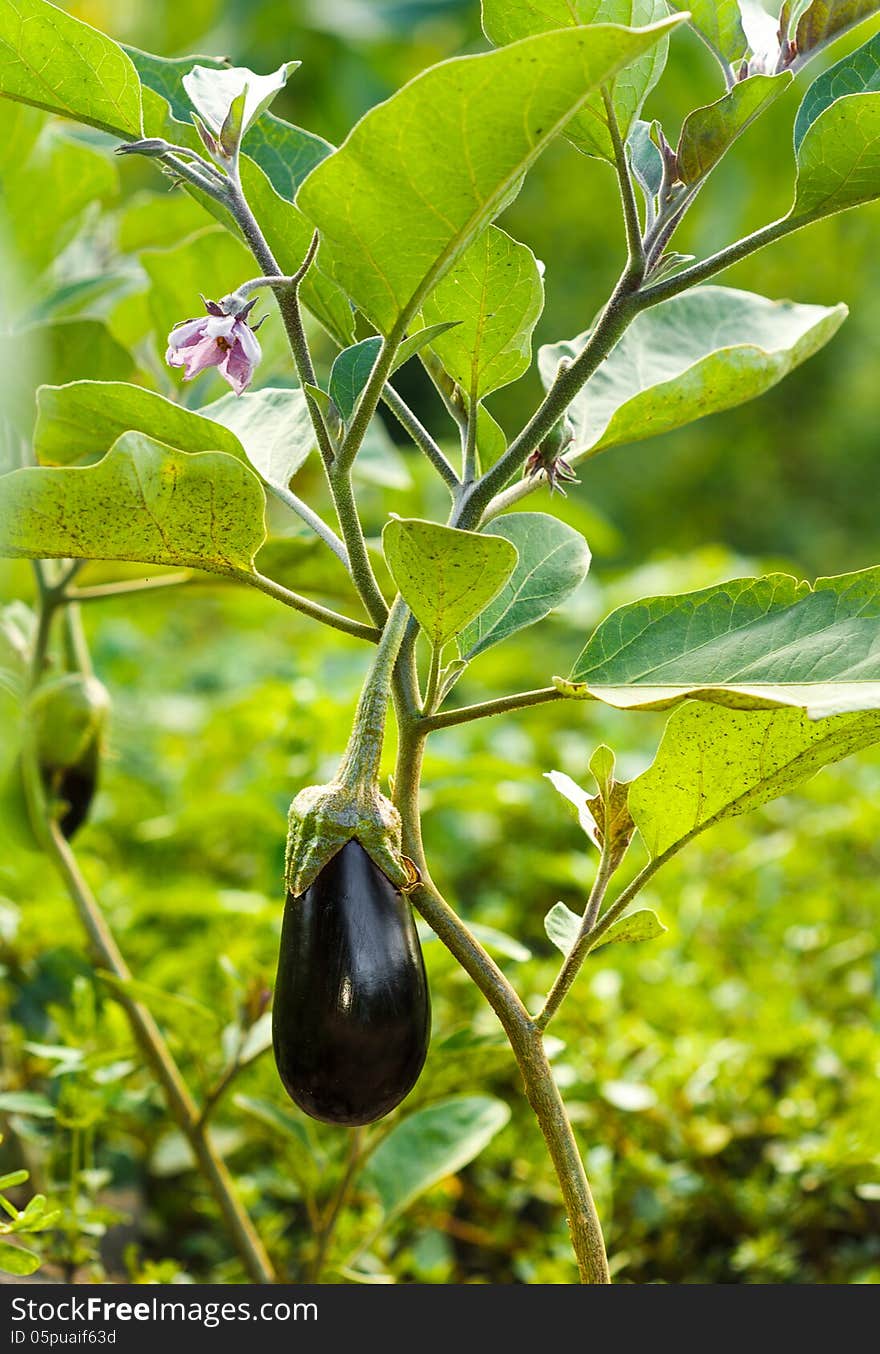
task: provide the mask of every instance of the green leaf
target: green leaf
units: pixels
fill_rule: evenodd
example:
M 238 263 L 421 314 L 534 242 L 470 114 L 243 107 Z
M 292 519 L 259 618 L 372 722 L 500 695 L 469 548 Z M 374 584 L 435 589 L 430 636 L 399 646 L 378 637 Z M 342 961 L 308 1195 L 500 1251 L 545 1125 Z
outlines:
M 623 916 L 611 926 L 596 945 L 595 950 L 612 943 L 633 943 L 653 939 L 666 932 L 668 928 L 661 923 L 655 912 L 643 908 Z
M 744 712 L 690 701 L 669 718 L 658 753 L 651 767 L 631 784 L 629 800 L 630 810 L 652 859 L 667 853 L 723 819 L 740 815 L 789 792 L 824 767 L 880 741 L 880 715 L 875 711 L 812 721 L 800 711 L 788 709 Z
M 299 185 L 314 166 L 332 152 L 333 146 L 323 138 L 265 111 L 246 133 L 242 145 L 243 152 L 261 167 L 278 195 L 292 203 Z M 184 77 L 197 64 L 206 70 L 220 71 L 228 69 L 222 61 L 212 61 L 204 56 L 173 58 L 161 57 L 129 47 L 128 52 L 145 86 L 164 100 L 175 120 L 191 130 L 190 119 L 191 104 L 184 86 Z M 156 128 L 148 129 L 148 134 L 159 134 Z
M 246 67 L 214 66 L 195 64 L 182 78 L 182 84 L 192 106 L 201 116 L 207 126 L 215 135 L 219 134 L 234 106 L 241 99 L 241 107 L 235 118 L 236 133 L 233 145 L 238 145 L 242 136 L 269 106 L 301 63 L 297 61 L 287 61 L 269 75 L 261 76 Z
M 0 1271 L 15 1276 L 28 1276 L 36 1272 L 41 1263 L 40 1257 L 32 1251 L 20 1246 L 0 1240 Z
M 697 183 L 711 172 L 734 142 L 757 117 L 789 87 L 793 77 L 789 71 L 774 75 L 757 74 L 738 83 L 723 97 L 714 103 L 692 111 L 684 121 L 677 151 L 679 170 L 685 184 Z
M 0 1112 L 36 1118 L 54 1118 L 56 1114 L 55 1107 L 46 1097 L 36 1093 L 24 1091 L 0 1093 Z
M 515 569 L 500 593 L 459 637 L 459 652 L 468 660 L 520 630 L 541 620 L 565 600 L 585 580 L 592 557 L 586 542 L 581 534 L 552 516 L 539 513 L 514 513 L 497 519 L 485 528 L 484 535 L 506 539 L 516 547 L 518 557 Z
M 567 957 L 578 938 L 583 919 L 561 902 L 557 902 L 544 917 L 544 925 L 547 936 L 560 952 Z
M 819 117 L 838 100 L 847 96 L 880 92 L 880 33 L 832 66 L 819 76 L 807 90 L 797 113 L 794 130 L 795 150 L 799 151 L 806 134 Z
M 785 575 L 740 579 L 681 596 L 653 597 L 619 608 L 600 625 L 575 663 L 572 679 L 602 701 L 626 709 L 666 709 L 692 697 L 741 709 L 764 709 L 782 705 L 801 707 L 812 719 L 880 707 L 880 567 L 852 574 L 819 579 L 813 587 Z
M 428 296 L 422 306 L 421 316 L 427 325 L 451 321 L 454 325 L 430 344 L 445 369 L 472 403 L 521 377 L 531 365 L 531 337 L 544 306 L 543 280 L 533 252 L 493 225 L 478 237 Z
M 77 381 L 63 386 L 41 386 L 37 393 L 37 419 L 34 434 L 34 452 L 42 464 L 67 466 L 91 464 L 103 457 L 124 431 L 136 431 L 177 450 L 189 452 L 221 451 L 240 456 L 244 454 L 239 439 L 219 424 L 216 415 L 191 411 L 151 391 L 123 382 L 101 381 Z
M 240 396 L 228 395 L 203 408 L 201 414 L 233 433 L 249 462 L 267 484 L 284 491 L 316 445 L 314 432 L 304 392 L 300 389 L 265 388 Z
M 798 6 L 793 13 L 797 21 L 793 34 L 788 23 L 789 37 L 795 38 L 797 49 L 797 66 L 802 65 L 820 50 L 852 28 L 880 10 L 879 0 L 813 0 L 811 4 Z M 787 23 L 793 8 L 787 0 L 782 6 L 781 21 Z
M 298 204 L 321 233 L 321 263 L 380 332 L 402 331 L 430 291 L 485 226 L 515 198 L 526 172 L 553 138 L 584 105 L 590 93 L 630 61 L 653 46 L 676 21 L 672 20 L 639 31 L 603 26 L 542 34 L 498 51 L 452 60 L 428 69 L 362 118 L 338 151 L 314 169 L 299 191 Z
M 198 568 L 231 576 L 253 573 L 253 558 L 265 539 L 263 490 L 256 477 L 243 463 L 224 453 L 186 454 L 170 449 L 140 433 L 124 433 L 104 459 L 93 466 L 70 468 L 25 468 L 4 476 L 0 485 L 0 554 L 15 557 L 109 559 Z
M 831 308 L 772 301 L 750 293 L 711 286 L 692 290 L 641 313 L 568 411 L 576 432 L 571 459 L 578 461 L 605 448 L 665 433 L 707 415 L 734 407 L 767 391 L 831 339 L 848 313 L 845 305 Z M 574 358 L 580 351 L 588 335 L 539 349 L 539 367 L 545 386 L 553 384 L 561 358 Z
M 418 1111 L 396 1124 L 370 1155 L 362 1175 L 363 1184 L 377 1193 L 386 1220 L 402 1212 L 417 1198 L 441 1180 L 456 1173 L 476 1157 L 511 1118 L 509 1108 L 500 1100 L 483 1096 L 468 1096 L 441 1101 Z
M 345 424 L 349 422 L 359 402 L 360 396 L 372 370 L 382 345 L 382 339 L 377 336 L 371 336 L 347 348 L 336 357 L 329 380 L 329 395 Z M 444 321 L 418 330 L 401 344 L 391 369 L 391 375 L 439 335 L 455 327 L 456 321 Z
M 110 38 L 42 0 L 0 0 L 0 93 L 70 119 L 82 122 L 127 139 L 136 138 L 141 135 L 141 99 L 139 78 L 128 56 Z
M 387 564 L 397 587 L 434 647 L 439 648 L 465 628 L 498 594 L 510 578 L 517 564 L 517 551 L 511 543 L 499 536 L 473 533 L 418 520 L 394 518 L 383 530 L 383 545 Z
M 502 428 L 483 405 L 477 407 L 477 447 L 479 462 L 484 470 L 497 462 L 507 449 L 507 438 Z
M 692 26 L 716 54 L 727 63 L 736 62 L 745 55 L 747 48 L 746 36 L 743 30 L 740 8 L 736 0 L 695 0 L 686 4 L 670 1 L 672 9 L 690 12 Z
M 29 1171 L 21 1169 L 0 1176 L 0 1191 L 6 1191 L 27 1182 L 29 1178 Z
M 498 46 L 534 35 L 580 25 L 614 24 L 638 28 L 664 19 L 669 12 L 664 0 L 483 0 L 483 26 L 487 36 Z M 668 54 L 668 38 L 664 36 L 655 46 L 632 56 L 611 78 L 597 83 L 611 86 L 613 106 L 621 135 L 624 141 L 647 96 L 661 78 Z M 565 134 L 584 153 L 613 161 L 613 147 L 607 125 L 606 109 L 600 93 L 590 99 L 572 120 Z
M 652 135 L 655 129 L 659 130 L 660 124 L 637 120 L 633 125 L 627 141 L 632 169 L 646 199 L 652 201 L 658 196 L 662 185 L 664 166 L 662 154 Z

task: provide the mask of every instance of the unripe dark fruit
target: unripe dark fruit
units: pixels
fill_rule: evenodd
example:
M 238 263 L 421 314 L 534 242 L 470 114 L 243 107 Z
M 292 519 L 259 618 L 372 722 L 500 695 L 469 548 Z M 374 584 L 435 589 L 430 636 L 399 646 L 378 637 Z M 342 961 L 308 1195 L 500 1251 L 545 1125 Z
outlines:
M 301 897 L 288 896 L 284 915 L 273 1009 L 273 1044 L 280 1078 L 292 1100 L 309 1115 L 325 1122 L 353 1126 L 371 1122 L 390 1112 L 411 1091 L 425 1062 L 430 1030 L 430 1002 L 422 955 L 410 906 L 354 838 L 336 853 Z

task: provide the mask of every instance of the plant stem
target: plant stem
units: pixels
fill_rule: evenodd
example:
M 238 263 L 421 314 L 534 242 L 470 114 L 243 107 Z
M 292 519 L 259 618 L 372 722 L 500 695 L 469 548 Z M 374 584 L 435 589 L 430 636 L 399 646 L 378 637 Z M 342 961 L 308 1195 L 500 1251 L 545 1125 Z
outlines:
M 307 504 L 297 495 L 290 490 L 279 485 L 266 484 L 266 487 L 283 503 L 306 523 L 311 529 L 331 550 L 348 570 L 350 566 L 347 551 L 345 545 L 328 524 Z
M 363 390 L 339 454 L 340 468 L 344 471 L 350 470 L 375 412 L 392 369 L 403 335 L 398 324 L 389 336 L 383 339 L 382 345 Z
M 154 591 L 183 584 L 191 580 L 194 575 L 189 571 L 181 571 L 172 574 L 162 575 L 145 579 L 125 580 L 105 584 L 67 589 L 65 593 L 65 600 L 70 603 L 80 603 L 110 599 L 140 593 Z
M 511 984 L 439 892 L 430 877 L 423 848 L 418 800 L 425 736 L 415 723 L 405 722 L 401 726 L 395 782 L 395 801 L 403 819 L 404 849 L 420 870 L 422 880 L 411 896 L 422 915 L 480 989 L 505 1029 L 523 1078 L 527 1096 L 545 1140 L 561 1188 L 581 1281 L 586 1284 L 608 1284 L 610 1280 L 601 1227 L 574 1134 L 544 1049 L 541 1034 Z
M 381 629 L 387 617 L 388 608 L 377 582 L 368 551 L 356 504 L 350 471 L 342 469 L 335 465 L 328 471 L 328 478 L 342 535 L 347 547 L 352 577 L 367 611 L 374 624 Z
M 432 645 L 429 671 L 423 708 L 426 716 L 432 715 L 436 708 L 438 701 L 440 679 L 441 649 L 439 645 Z
M 237 1195 L 235 1185 L 205 1126 L 200 1121 L 200 1114 L 163 1036 L 149 1009 L 119 989 L 113 994 L 126 1013 L 135 1038 L 164 1093 L 169 1111 L 193 1150 L 201 1170 L 225 1220 L 237 1250 L 253 1283 L 274 1283 L 275 1276 L 272 1264 L 248 1215 Z M 100 966 L 108 970 L 122 984 L 130 984 L 132 977 L 99 906 L 77 864 L 76 858 L 56 823 L 49 817 L 32 748 L 26 748 L 23 758 L 28 805 L 34 828 L 66 887 Z
M 478 404 L 476 388 L 472 388 L 470 395 L 468 416 L 465 434 L 463 453 L 462 484 L 469 485 L 475 481 L 477 473 L 477 446 Z
M 361 639 L 377 642 L 381 632 L 376 628 L 342 615 L 285 588 L 280 584 L 257 572 L 251 573 L 243 570 L 232 575 L 239 582 L 246 583 L 250 586 L 281 602 L 285 605 L 333 628 Z
M 704 281 L 786 235 L 810 223 L 806 220 L 786 217 L 765 226 L 707 258 L 694 264 L 669 278 L 644 289 L 640 297 L 642 309 L 674 297 Z
M 614 870 L 614 864 L 609 852 L 603 848 L 597 873 L 574 945 L 565 959 L 543 1007 L 536 1019 L 536 1026 L 543 1031 L 558 1010 L 575 980 L 591 947 L 590 942 L 605 895 Z
M 602 93 L 614 155 L 622 205 L 628 252 L 628 273 L 640 284 L 644 277 L 646 259 L 635 189 L 626 150 L 622 140 L 609 88 L 603 86 Z
M 458 475 L 440 447 L 392 386 L 388 382 L 382 393 L 382 400 L 395 416 L 416 445 L 426 456 L 444 481 L 454 494 L 460 486 Z
M 409 610 L 402 597 L 398 596 L 392 606 L 382 633 L 375 659 L 360 696 L 348 745 L 341 761 L 337 776 L 341 781 L 356 774 L 365 785 L 374 785 L 378 778 L 394 669 L 410 616 Z
M 420 730 L 424 733 L 455 726 L 461 724 L 542 704 L 566 699 L 565 695 L 554 687 L 549 687 L 526 692 L 517 693 L 484 702 L 437 714 L 427 715 L 420 723 Z
M 348 1153 L 343 1174 L 320 1228 L 317 1247 L 311 1271 L 311 1283 L 320 1284 L 331 1242 L 340 1216 L 347 1199 L 361 1161 L 363 1140 L 363 1128 L 356 1128 L 351 1130 Z

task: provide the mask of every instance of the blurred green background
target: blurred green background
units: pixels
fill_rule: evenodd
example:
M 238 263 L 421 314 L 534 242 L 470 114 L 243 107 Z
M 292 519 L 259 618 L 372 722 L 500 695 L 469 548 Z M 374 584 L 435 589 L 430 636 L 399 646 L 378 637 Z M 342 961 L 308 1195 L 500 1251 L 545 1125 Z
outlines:
M 648 946 L 602 951 L 589 963 L 558 1024 L 555 1062 L 594 1183 L 617 1281 L 643 1283 L 874 1283 L 880 1281 L 880 1088 L 877 811 L 880 753 L 823 773 L 799 795 L 710 833 L 660 874 L 645 897 L 670 930 Z M 285 809 L 294 790 L 332 770 L 368 658 L 362 647 L 234 590 L 203 585 L 90 608 L 85 620 L 98 671 L 114 694 L 113 742 L 94 821 L 80 837 L 81 859 L 139 979 L 200 1004 L 160 1001 L 157 1010 L 194 1085 L 209 1086 L 222 1062 L 222 1030 L 250 991 L 273 980 Z M 781 299 L 851 305 L 851 318 L 828 348 L 761 401 L 593 461 L 560 512 L 587 535 L 595 557 L 589 582 L 560 615 L 478 660 L 456 693 L 461 703 L 545 682 L 568 667 L 589 626 L 622 601 L 778 566 L 805 577 L 866 567 L 880 561 L 876 470 L 880 288 L 877 206 L 823 222 L 731 271 L 723 281 Z M 50 1256 L 69 1273 L 233 1279 L 242 1275 L 104 988 L 93 983 L 68 900 L 39 856 L 21 846 L 0 861 L 0 1077 L 7 1091 L 31 1091 L 60 1118 L 14 1115 L 12 1146 L 56 1193 L 70 1167 L 73 1134 L 88 1146 L 93 1173 Z M 183 391 L 160 362 L 166 328 L 198 309 L 195 290 L 218 294 L 251 273 L 242 250 L 144 164 L 112 162 L 93 134 L 42 130 L 43 116 L 1 104 L 5 326 L 29 327 L 0 378 L 14 438 L 29 425 L 36 382 L 119 374 L 200 404 L 222 393 L 211 377 Z M 580 910 L 592 877 L 591 847 L 541 772 L 558 767 L 585 784 L 592 748 L 610 741 L 627 776 L 651 760 L 663 720 L 563 704 L 445 733 L 432 740 L 423 798 L 428 852 L 438 881 L 464 916 L 515 938 L 499 957 L 525 998 L 547 991 L 555 965 L 541 919 L 557 898 Z M 574 1268 L 555 1182 L 513 1066 L 481 998 L 435 940 L 425 946 L 435 1004 L 435 1045 L 411 1106 L 452 1091 L 489 1091 L 511 1104 L 512 1120 L 473 1165 L 424 1196 L 376 1247 L 377 1267 L 401 1282 L 573 1283 Z M 267 71 L 292 56 L 304 61 L 275 110 L 336 142 L 366 109 L 434 60 L 482 47 L 474 0 L 151 0 L 88 0 L 63 7 L 123 41 L 170 56 L 199 51 Z M 610 170 L 560 143 L 542 159 L 502 223 L 546 261 L 547 304 L 536 341 L 568 339 L 588 325 L 619 269 L 622 239 Z M 790 124 L 814 66 L 729 155 L 691 215 L 678 247 L 703 255 L 788 209 L 793 173 Z M 222 1142 L 260 1226 L 295 1279 L 309 1232 L 289 1156 L 299 1150 L 227 1100 L 220 1116 Z M 376 535 L 388 513 L 443 511 L 418 461 L 378 437 L 361 490 L 369 530 Z M 717 73 L 698 42 L 681 34 L 649 109 L 673 135 L 687 109 L 719 95 Z M 540 390 L 531 375 L 490 402 L 509 433 L 529 415 Z M 398 383 L 425 421 L 447 437 L 439 403 L 412 363 Z M 237 1091 L 281 1103 L 270 1056 L 243 1073 Z M 356 1199 L 339 1229 L 342 1256 L 371 1228 L 370 1200 Z M 264 382 L 287 378 L 276 316 L 265 324 Z M 0 565 L 2 598 L 31 596 L 29 569 Z M 45 1047 L 102 1053 L 66 1069 Z M 299 492 L 323 502 L 317 473 L 304 471 Z M 336 581 L 316 571 L 313 587 L 339 602 Z M 320 1130 L 325 1151 L 338 1153 L 341 1134 Z

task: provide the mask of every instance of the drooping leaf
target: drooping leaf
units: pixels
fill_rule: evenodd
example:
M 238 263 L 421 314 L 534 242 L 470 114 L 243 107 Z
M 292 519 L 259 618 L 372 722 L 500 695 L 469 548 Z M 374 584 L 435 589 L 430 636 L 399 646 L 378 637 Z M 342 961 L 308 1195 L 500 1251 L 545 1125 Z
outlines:
M 543 308 L 544 296 L 542 277 L 532 251 L 493 225 L 477 238 L 429 295 L 422 306 L 422 318 L 427 325 L 452 321 L 454 326 L 433 341 L 431 347 L 445 369 L 472 402 L 518 379 L 531 365 L 531 337 Z
M 825 767 L 880 740 L 880 712 L 845 714 L 815 721 L 796 709 L 745 712 L 690 701 L 670 717 L 654 763 L 631 785 L 629 803 L 633 818 L 653 859 L 676 848 L 715 823 L 746 812 L 787 793 Z
M 139 137 L 141 126 L 140 82 L 131 60 L 116 43 L 102 33 L 43 0 L 0 0 L 0 94 L 128 139 Z
M 792 15 L 793 6 L 786 0 L 781 10 L 781 22 L 785 24 L 789 37 L 795 40 L 797 48 L 797 65 L 802 65 L 825 46 L 880 10 L 879 0 L 813 0 L 810 4 L 797 6 Z M 795 23 L 793 30 L 790 20 L 793 16 Z
M 552 516 L 539 513 L 515 513 L 504 516 L 489 524 L 483 534 L 504 538 L 515 546 L 518 556 L 515 569 L 500 593 L 459 636 L 459 652 L 468 660 L 520 630 L 541 620 L 560 604 L 582 583 L 588 572 L 591 556 L 586 542 L 581 534 Z
M 322 235 L 320 262 L 380 332 L 402 331 L 426 296 L 480 232 L 515 196 L 527 170 L 594 91 L 626 64 L 658 42 L 675 21 L 671 20 L 635 31 L 603 25 L 542 34 L 500 50 L 445 62 L 422 73 L 387 101 L 366 113 L 337 152 L 314 169 L 298 193 L 298 204 Z
M 670 0 L 672 8 L 690 12 L 692 25 L 708 45 L 727 63 L 734 63 L 744 56 L 747 48 L 746 36 L 743 29 L 740 7 L 736 0 L 694 0 L 690 3 L 679 3 Z
M 369 1157 L 361 1178 L 362 1183 L 377 1194 L 386 1220 L 402 1212 L 417 1198 L 445 1177 L 455 1174 L 476 1157 L 511 1118 L 509 1108 L 500 1100 L 484 1096 L 462 1096 L 438 1102 L 416 1112 L 395 1125 Z
M 641 313 L 569 409 L 576 434 L 570 459 L 578 460 L 606 448 L 667 432 L 706 415 L 728 409 L 764 393 L 828 342 L 848 314 L 845 305 L 830 308 L 772 301 L 750 293 L 711 286 L 692 290 Z M 548 389 L 556 376 L 560 360 L 577 356 L 587 336 L 583 335 L 571 342 L 545 346 L 539 350 L 539 370 Z
M 614 24 L 636 28 L 656 23 L 669 13 L 664 0 L 483 0 L 483 28 L 490 40 L 499 46 L 533 35 L 580 25 Z M 610 86 L 616 120 L 624 142 L 647 96 L 660 79 L 667 60 L 668 38 L 664 37 L 649 50 L 636 54 L 611 79 L 601 82 Z M 566 136 L 583 152 L 613 161 L 613 147 L 607 124 L 606 109 L 601 94 L 595 94 L 578 113 L 566 130 Z
M 810 86 L 806 92 L 797 113 L 794 130 L 795 149 L 799 150 L 806 134 L 819 117 L 838 100 L 847 96 L 880 92 L 880 33 L 862 46 L 827 69 Z
M 785 575 L 740 579 L 681 596 L 654 597 L 619 608 L 600 625 L 575 663 L 571 682 L 607 703 L 628 709 L 664 709 L 693 698 L 746 710 L 795 705 L 816 720 L 833 714 L 880 708 L 880 567 L 852 574 L 820 579 L 813 587 Z
M 34 451 L 39 461 L 46 465 L 71 466 L 92 464 L 106 454 L 122 433 L 136 430 L 168 446 L 187 452 L 222 451 L 241 456 L 242 450 L 238 439 L 204 415 L 187 409 L 151 391 L 123 382 L 101 381 L 77 381 L 61 386 L 42 386 L 37 393 L 37 419 L 34 434 Z
M 431 643 L 438 648 L 462 631 L 498 594 L 510 578 L 517 564 L 517 551 L 511 543 L 499 536 L 463 531 L 420 520 L 395 518 L 383 530 L 383 543 L 387 564 L 397 586 Z
M 315 436 L 304 393 L 301 389 L 264 388 L 238 397 L 232 394 L 223 397 L 201 410 L 206 418 L 214 421 L 235 435 L 251 465 L 266 482 L 276 488 L 286 489 L 315 446 Z
M 126 432 L 102 461 L 88 467 L 26 468 L 12 472 L 0 481 L 0 555 L 30 558 L 111 559 L 198 568 L 234 577 L 253 573 L 253 558 L 265 539 L 263 487 L 243 462 L 221 452 L 190 454 L 174 451 L 140 433 Z
M 262 77 L 246 67 L 221 66 L 212 68 L 203 64 L 195 64 L 182 78 L 182 83 L 192 105 L 212 132 L 219 134 L 234 103 L 243 95 L 243 102 L 237 122 L 236 145 L 284 87 L 290 76 L 301 63 L 297 61 L 287 61 L 271 74 Z
M 737 138 L 767 107 L 787 89 L 793 78 L 789 71 L 774 75 L 758 74 L 739 82 L 717 102 L 690 112 L 684 122 L 677 151 L 679 169 L 684 182 L 692 185 L 709 174 Z

